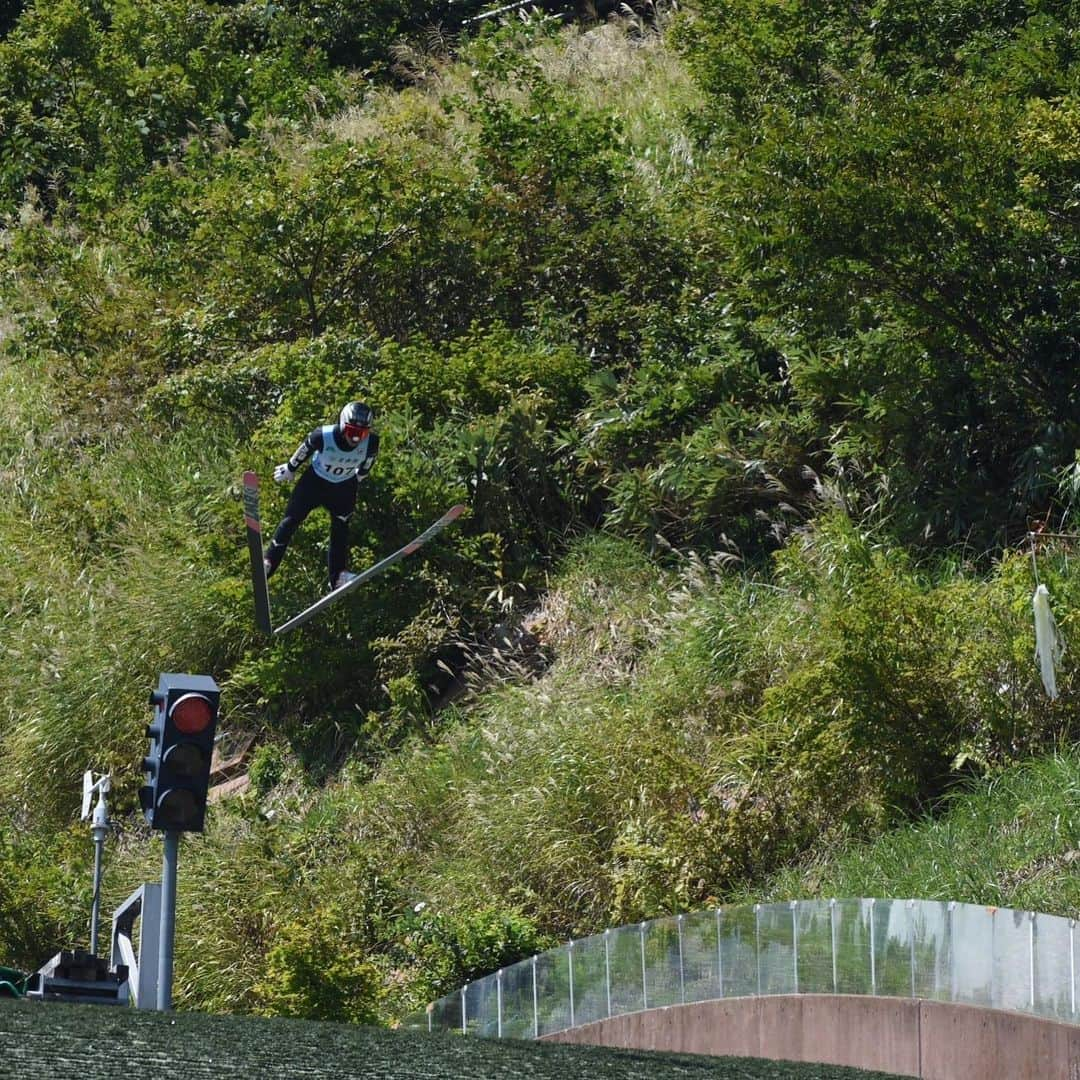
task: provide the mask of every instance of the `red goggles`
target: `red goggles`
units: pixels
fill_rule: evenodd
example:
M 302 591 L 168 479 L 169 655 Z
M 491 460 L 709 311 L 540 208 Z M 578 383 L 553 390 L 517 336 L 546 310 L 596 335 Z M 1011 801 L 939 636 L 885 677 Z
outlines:
M 343 430 L 345 437 L 351 440 L 360 440 L 369 434 L 370 428 L 368 427 L 355 424 L 345 424 Z

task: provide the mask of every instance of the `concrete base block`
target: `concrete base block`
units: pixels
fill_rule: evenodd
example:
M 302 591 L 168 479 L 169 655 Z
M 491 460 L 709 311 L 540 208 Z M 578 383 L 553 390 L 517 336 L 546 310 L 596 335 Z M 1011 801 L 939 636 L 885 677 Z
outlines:
M 922 1002 L 922 1076 L 927 1080 L 1014 1080 L 1080 1080 L 1080 1027 L 1010 1012 L 935 1002 Z
M 725 1056 L 744 1056 L 843 1065 L 932 1080 L 1080 1080 L 1080 1027 L 1005 1011 L 911 999 L 821 995 L 792 995 L 704 1002 L 628 1014 L 547 1036 L 550 1041 Z

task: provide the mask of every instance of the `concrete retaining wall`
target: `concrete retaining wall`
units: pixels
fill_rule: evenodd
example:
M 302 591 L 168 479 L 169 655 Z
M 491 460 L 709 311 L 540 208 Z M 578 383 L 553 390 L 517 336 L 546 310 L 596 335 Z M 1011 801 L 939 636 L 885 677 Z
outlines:
M 933 1080 L 1080 1080 L 1080 1027 L 1005 1011 L 909 999 L 822 995 L 797 995 L 711 1001 L 627 1014 L 547 1036 L 550 1041 L 705 1054 L 761 1057 L 844 1065 Z

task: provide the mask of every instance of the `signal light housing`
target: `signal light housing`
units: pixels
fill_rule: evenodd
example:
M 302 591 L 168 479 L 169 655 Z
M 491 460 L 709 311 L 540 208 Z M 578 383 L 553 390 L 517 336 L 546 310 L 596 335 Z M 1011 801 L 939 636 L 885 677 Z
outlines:
M 140 803 L 151 828 L 178 832 L 203 830 L 220 694 L 217 683 L 209 676 L 173 673 L 163 673 L 150 699 L 154 712 L 153 722 L 146 728 L 151 750 L 143 762 L 147 782 L 140 790 Z

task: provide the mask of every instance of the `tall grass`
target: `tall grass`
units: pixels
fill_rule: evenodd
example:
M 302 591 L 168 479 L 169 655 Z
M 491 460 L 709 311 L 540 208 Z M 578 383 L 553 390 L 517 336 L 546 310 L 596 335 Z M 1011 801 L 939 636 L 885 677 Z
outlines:
M 993 777 L 969 783 L 951 795 L 937 815 L 909 824 L 868 843 L 853 843 L 776 874 L 764 888 L 740 892 L 745 899 L 783 900 L 809 896 L 885 896 L 950 900 L 1039 911 L 1074 918 L 1080 916 L 1080 751 L 1073 745 L 1057 753 L 998 771 Z
M 557 659 L 542 679 L 494 677 L 455 715 L 443 718 L 434 744 L 417 741 L 387 762 L 370 783 L 338 788 L 330 798 L 342 833 L 366 838 L 393 861 L 415 895 L 451 907 L 499 897 L 521 905 L 554 933 L 573 933 L 760 888 L 770 872 L 802 851 L 824 851 L 904 819 L 905 807 L 919 807 L 918 774 L 905 772 L 927 746 L 959 757 L 953 784 L 971 767 L 975 747 L 1007 761 L 1013 737 L 1023 730 L 1027 745 L 1052 744 L 1053 728 L 1044 728 L 1034 666 L 1013 664 L 1013 652 L 1028 646 L 1029 628 L 1021 611 L 992 623 L 1000 636 L 951 641 L 1027 590 L 1008 562 L 996 581 L 925 585 L 900 562 L 889 571 L 858 536 L 822 536 L 789 559 L 773 585 L 696 562 L 663 572 L 629 545 L 599 538 L 578 548 L 531 622 Z M 1009 725 L 978 728 L 979 703 L 1000 691 L 1002 672 L 1021 683 Z M 891 698 L 882 687 L 890 679 L 921 680 L 920 689 Z
M 27 426 L 27 446 L 13 465 L 18 479 L 0 511 L 0 591 L 8 605 L 0 631 L 0 724 L 4 775 L 0 795 L 34 800 L 36 808 L 70 809 L 77 794 L 78 778 L 88 766 L 129 778 L 139 754 L 148 692 L 160 670 L 224 670 L 251 636 L 243 578 L 225 579 L 211 561 L 211 538 L 222 533 L 238 513 L 230 496 L 232 454 L 212 431 L 193 430 L 162 436 L 136 427 L 81 451 L 60 417 L 55 425 Z M 239 549 L 235 569 L 243 573 Z
M 523 54 L 538 75 L 588 109 L 606 112 L 617 118 L 636 170 L 659 194 L 692 175 L 695 165 L 686 119 L 703 101 L 682 61 L 658 29 L 645 30 L 633 19 L 613 19 L 597 27 L 566 26 L 557 34 L 538 32 Z M 325 131 L 334 137 L 360 142 L 372 140 L 410 141 L 428 153 L 438 149 L 459 165 L 469 162 L 472 149 L 467 108 L 445 109 L 446 101 L 477 102 L 470 51 L 480 46 L 467 43 L 452 57 L 436 45 L 434 49 L 403 48 L 399 58 L 403 73 L 411 71 L 415 84 L 401 92 L 373 91 L 361 105 L 353 105 L 326 122 Z M 486 90 L 512 99 L 525 94 L 513 79 Z

